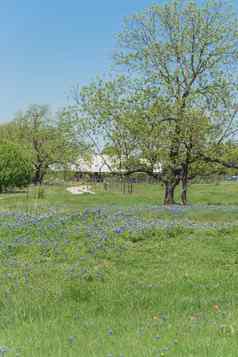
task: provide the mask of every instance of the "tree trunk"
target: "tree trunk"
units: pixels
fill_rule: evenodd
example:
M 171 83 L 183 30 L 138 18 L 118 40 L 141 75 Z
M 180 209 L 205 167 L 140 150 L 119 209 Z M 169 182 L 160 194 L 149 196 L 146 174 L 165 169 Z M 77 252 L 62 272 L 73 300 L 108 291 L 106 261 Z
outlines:
M 165 190 L 164 201 L 164 205 L 168 205 L 175 204 L 174 196 L 174 192 L 176 185 L 177 184 L 171 184 L 173 183 L 166 182 L 165 185 Z
M 185 205 L 187 204 L 187 178 L 182 178 L 182 182 L 181 180 L 182 184 L 181 199 L 182 204 Z
M 186 162 L 182 165 L 181 184 L 181 203 L 184 205 L 188 204 L 187 203 L 187 195 L 188 181 L 188 177 L 189 159 L 189 153 L 187 153 L 187 158 Z
M 43 167 L 37 167 L 35 171 L 34 178 L 33 176 L 33 181 L 34 185 L 41 185 L 43 182 L 44 172 L 42 168 Z

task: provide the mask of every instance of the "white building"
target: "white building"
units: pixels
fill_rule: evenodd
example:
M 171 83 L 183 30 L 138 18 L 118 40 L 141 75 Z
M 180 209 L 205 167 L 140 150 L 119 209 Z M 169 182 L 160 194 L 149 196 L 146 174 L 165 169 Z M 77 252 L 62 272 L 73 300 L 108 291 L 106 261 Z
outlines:
M 74 163 L 68 165 L 68 170 L 76 173 L 93 174 L 101 174 L 118 173 L 122 173 L 126 171 L 118 168 L 120 167 L 118 160 L 107 155 L 93 155 L 90 159 L 80 158 Z M 54 171 L 62 171 L 65 169 L 60 165 L 52 165 L 51 168 Z M 154 168 L 154 173 L 160 173 L 162 170 L 162 166 L 159 162 Z M 142 165 L 146 165 L 147 160 L 140 160 Z
M 78 162 L 73 165 L 71 165 L 71 170 L 75 172 L 90 173 L 121 173 L 126 171 L 122 169 L 119 169 L 119 164 L 118 160 L 107 155 L 93 155 L 90 160 L 80 159 L 79 158 Z M 161 163 L 158 163 L 154 168 L 154 173 L 159 173 L 162 171 L 162 167 Z M 141 160 L 141 164 L 146 164 L 146 160 Z
M 71 165 L 71 170 L 75 172 L 90 173 L 106 173 L 119 172 L 118 168 L 116 164 L 115 159 L 113 160 L 110 156 L 106 155 L 94 155 L 89 159 L 85 160 L 87 159 L 80 158 L 75 164 Z

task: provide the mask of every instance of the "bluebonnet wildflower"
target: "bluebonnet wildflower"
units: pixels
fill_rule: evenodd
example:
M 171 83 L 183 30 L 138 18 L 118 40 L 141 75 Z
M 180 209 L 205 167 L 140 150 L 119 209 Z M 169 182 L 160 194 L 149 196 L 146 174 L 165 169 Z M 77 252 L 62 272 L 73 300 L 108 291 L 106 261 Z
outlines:
M 6 356 L 5 355 L 6 353 L 10 351 L 10 349 L 8 347 L 4 346 L 0 346 L 0 357 Z
M 68 340 L 70 344 L 73 344 L 75 342 L 76 338 L 75 336 L 69 336 Z
M 122 233 L 123 233 L 123 228 L 121 227 L 119 227 L 115 229 L 115 233 L 119 234 Z
M 158 335 L 154 337 L 156 340 L 160 340 L 162 338 Z
M 113 333 L 112 329 L 109 329 L 108 331 L 108 335 L 111 336 L 113 335 Z

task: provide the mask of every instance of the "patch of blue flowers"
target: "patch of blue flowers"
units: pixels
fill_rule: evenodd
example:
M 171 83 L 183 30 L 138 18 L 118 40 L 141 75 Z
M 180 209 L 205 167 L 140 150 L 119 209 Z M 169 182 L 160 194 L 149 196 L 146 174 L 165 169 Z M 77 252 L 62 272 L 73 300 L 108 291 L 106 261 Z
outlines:
M 51 208 L 46 211 L 36 213 L 16 212 L 0 212 L 0 250 L 2 251 L 20 247 L 26 247 L 32 245 L 37 245 L 45 249 L 50 247 L 57 249 L 57 245 L 61 244 L 68 245 L 73 239 L 84 240 L 88 246 L 91 253 L 95 254 L 99 250 L 116 247 L 118 248 L 117 242 L 119 237 L 134 236 L 142 236 L 150 232 L 162 231 L 171 233 L 174 229 L 175 232 L 184 231 L 192 232 L 198 230 L 229 230 L 238 227 L 238 222 L 230 222 L 226 223 L 218 222 L 205 222 L 199 223 L 185 216 L 187 212 L 197 214 L 205 210 L 210 212 L 215 211 L 230 213 L 238 212 L 238 207 L 234 206 L 222 206 L 200 205 L 183 207 L 181 206 L 175 206 L 167 207 L 142 205 L 144 206 L 124 208 L 116 207 L 104 207 L 88 208 L 81 210 L 72 212 Z

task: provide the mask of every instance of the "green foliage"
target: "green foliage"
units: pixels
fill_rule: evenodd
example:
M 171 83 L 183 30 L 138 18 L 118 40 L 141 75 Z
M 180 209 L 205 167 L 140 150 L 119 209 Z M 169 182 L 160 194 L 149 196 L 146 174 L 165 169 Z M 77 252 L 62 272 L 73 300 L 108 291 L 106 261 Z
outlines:
M 159 130 L 159 136 L 162 150 L 161 154 L 168 176 L 174 175 L 181 166 L 187 165 L 188 171 L 192 163 L 201 159 L 200 153 L 217 154 L 218 146 L 234 135 L 234 131 L 237 127 L 236 80 L 233 75 L 237 68 L 237 17 L 230 9 L 227 2 L 210 1 L 200 4 L 189 0 L 187 1 L 171 1 L 164 5 L 154 5 L 145 10 L 126 19 L 123 30 L 118 36 L 121 49 L 116 56 L 117 63 L 125 65 L 133 70 L 153 86 L 157 87 L 162 95 L 173 107 L 173 121 L 167 120 Z M 144 131 L 139 129 L 140 133 Z
M 200 4 L 189 0 L 181 1 L 173 0 L 163 5 L 157 4 L 151 6 L 140 13 L 133 15 L 125 20 L 122 32 L 118 35 L 119 49 L 115 57 L 117 64 L 129 69 L 127 78 L 120 75 L 111 80 L 105 81 L 100 79 L 85 87 L 80 93 L 74 92 L 74 98 L 80 123 L 95 150 L 108 151 L 117 158 L 120 167 L 128 171 L 142 170 L 151 174 L 161 162 L 164 170 L 160 175 L 165 185 L 165 193 L 172 193 L 178 182 L 182 183 L 182 200 L 185 204 L 188 177 L 196 174 L 198 167 L 205 171 L 208 167 L 207 163 L 209 158 L 219 157 L 222 147 L 230 140 L 234 140 L 237 132 L 237 79 L 234 75 L 237 71 L 238 46 L 237 17 L 231 10 L 228 3 L 212 0 Z M 173 203 L 173 196 L 164 199 L 166 203 Z M 214 160 L 209 165 L 217 166 Z
M 23 149 L 19 145 L 13 144 L 0 144 L 0 189 L 1 191 L 16 187 L 20 188 L 26 186 L 31 183 L 33 169 L 32 167 L 31 158 L 25 149 Z
M 33 105 L 27 111 L 18 113 L 14 121 L 0 127 L 0 141 L 5 142 L 15 142 L 26 147 L 31 156 L 34 170 L 33 180 L 35 184 L 42 183 L 44 177 L 51 167 L 57 167 L 61 169 L 67 169 L 70 164 L 76 160 L 82 151 L 86 149 L 84 145 L 80 142 L 76 132 L 74 124 L 70 116 L 66 110 L 60 112 L 55 115 L 52 114 L 47 106 Z
M 38 199 L 44 199 L 45 197 L 45 188 L 41 186 L 40 185 L 37 189 L 37 194 L 36 195 Z

